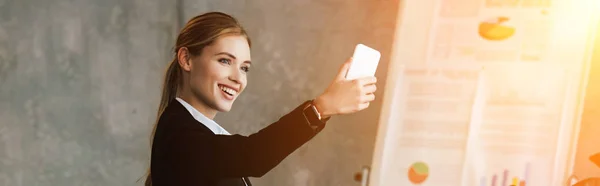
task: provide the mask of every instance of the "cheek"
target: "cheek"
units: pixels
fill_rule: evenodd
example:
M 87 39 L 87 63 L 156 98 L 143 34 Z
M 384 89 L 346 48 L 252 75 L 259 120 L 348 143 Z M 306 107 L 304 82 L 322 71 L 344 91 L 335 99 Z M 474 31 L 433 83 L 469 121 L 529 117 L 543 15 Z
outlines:
M 194 74 L 197 80 L 198 79 L 200 81 L 205 81 L 210 80 L 211 76 L 213 76 L 215 69 L 214 65 L 210 65 L 211 61 L 205 60 L 201 61 L 198 61 L 194 67 L 193 68 Z
M 206 76 L 206 71 L 205 73 L 204 69 L 196 67 L 194 70 L 193 77 L 196 82 L 206 81 L 204 80 L 208 79 L 204 76 Z
M 241 81 L 241 83 L 242 91 L 246 89 L 244 88 L 246 88 L 248 84 L 247 79 L 246 77 L 243 77 Z
M 228 73 L 226 68 L 221 64 L 217 62 L 213 61 L 208 61 L 208 63 L 207 64 L 203 66 L 202 73 L 205 74 L 206 77 L 216 81 L 217 80 L 224 78 L 226 78 Z
M 211 77 L 209 75 L 211 74 L 207 74 L 210 72 L 209 69 L 208 69 L 202 65 L 195 65 L 197 66 L 193 66 L 191 76 L 192 86 L 194 86 L 201 89 L 205 89 L 210 86 Z

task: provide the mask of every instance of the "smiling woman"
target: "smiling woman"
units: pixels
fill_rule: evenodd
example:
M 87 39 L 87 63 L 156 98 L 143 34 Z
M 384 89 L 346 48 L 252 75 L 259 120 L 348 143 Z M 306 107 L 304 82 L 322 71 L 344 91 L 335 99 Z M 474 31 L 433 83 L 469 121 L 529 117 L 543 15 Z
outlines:
M 207 55 L 197 55 L 191 56 L 189 50 L 185 47 L 180 48 L 178 54 L 180 68 L 185 72 L 183 80 L 184 86 L 178 91 L 181 98 L 189 103 L 207 117 L 214 118 L 217 112 L 226 112 L 230 110 L 235 99 L 245 88 L 247 84 L 247 76 L 250 66 L 250 51 L 247 36 L 240 35 L 226 34 L 217 39 L 212 45 L 203 48 L 201 53 Z
M 336 77 L 322 94 L 314 99 L 306 101 L 267 127 L 250 136 L 232 135 L 213 120 L 217 113 L 229 111 L 237 97 L 242 93 L 247 84 L 247 75 L 251 67 L 250 38 L 234 17 L 219 12 L 210 12 L 192 18 L 181 31 L 177 39 L 173 59 L 167 70 L 164 81 L 162 94 L 152 139 L 151 163 L 145 185 L 192 185 L 247 186 L 251 185 L 247 177 L 260 177 L 276 166 L 286 157 L 321 131 L 331 116 L 352 113 L 365 109 L 374 98 L 376 78 L 370 77 L 352 80 L 345 79 L 350 60 L 343 64 Z

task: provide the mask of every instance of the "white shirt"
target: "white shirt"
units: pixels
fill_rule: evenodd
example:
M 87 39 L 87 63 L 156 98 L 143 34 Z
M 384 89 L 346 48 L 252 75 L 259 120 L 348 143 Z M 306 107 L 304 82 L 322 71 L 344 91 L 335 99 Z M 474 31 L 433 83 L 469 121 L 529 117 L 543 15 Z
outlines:
M 218 135 L 231 135 L 231 134 L 214 121 L 210 119 L 201 113 L 196 109 L 193 107 L 188 103 L 182 99 L 178 97 L 175 99 L 180 102 L 196 120 L 203 124 L 208 128 L 214 133 Z

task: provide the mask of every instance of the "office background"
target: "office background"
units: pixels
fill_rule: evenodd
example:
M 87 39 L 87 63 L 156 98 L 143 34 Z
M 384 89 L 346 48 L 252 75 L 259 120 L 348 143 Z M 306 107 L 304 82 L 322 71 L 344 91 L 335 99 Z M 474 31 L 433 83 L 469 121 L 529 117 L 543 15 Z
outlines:
M 383 57 L 377 73 L 380 91 L 385 82 L 399 1 L 384 0 L 356 1 L 323 0 L 319 1 L 303 0 L 278 1 L 272 0 L 177 0 L 169 1 L 147 0 L 0 0 L 0 185 L 13 186 L 57 185 L 142 185 L 145 172 L 148 166 L 150 132 L 155 119 L 163 73 L 172 56 L 171 51 L 179 29 L 191 17 L 209 11 L 222 11 L 237 17 L 248 31 L 253 42 L 252 55 L 254 65 L 249 77 L 249 86 L 237 101 L 231 112 L 218 115 L 215 120 L 231 132 L 248 135 L 266 126 L 302 102 L 321 93 L 336 73 L 340 64 L 350 56 L 356 43 L 363 43 L 382 51 Z M 357 114 L 333 118 L 323 132 L 295 152 L 262 178 L 251 178 L 255 185 L 331 186 L 359 185 L 352 177 L 364 165 L 369 165 L 372 157 L 381 101 L 376 99 L 369 109 Z M 600 170 L 587 159 L 591 154 L 600 152 L 596 145 L 600 140 L 600 105 L 600 37 L 597 37 L 575 162 L 575 174 L 582 178 L 600 175 Z M 378 98 L 382 98 L 382 91 L 377 92 Z
M 67 185 L 93 186 L 98 185 L 142 185 L 143 181 L 136 182 L 147 170 L 149 154 L 149 137 L 156 115 L 163 73 L 172 56 L 171 50 L 180 27 L 191 17 L 209 11 L 223 11 L 236 17 L 246 27 L 253 42 L 252 55 L 254 66 L 249 75 L 249 86 L 236 102 L 232 112 L 218 115 L 216 121 L 233 133 L 250 134 L 273 122 L 299 104 L 320 94 L 333 78 L 341 64 L 352 54 L 355 44 L 363 43 L 382 51 L 384 57 L 377 75 L 381 88 L 385 83 L 385 73 L 392 40 L 398 1 L 319 1 L 299 0 L 287 1 L 265 0 L 180 0 L 174 1 L 144 0 L 0 0 L 0 186 Z M 360 185 L 353 180 L 354 173 L 360 171 L 361 166 L 370 164 L 375 138 L 381 99 L 378 99 L 369 109 L 354 115 L 334 118 L 323 132 L 286 159 L 278 166 L 262 178 L 252 179 L 255 185 L 345 185 Z M 382 98 L 380 90 L 376 96 Z

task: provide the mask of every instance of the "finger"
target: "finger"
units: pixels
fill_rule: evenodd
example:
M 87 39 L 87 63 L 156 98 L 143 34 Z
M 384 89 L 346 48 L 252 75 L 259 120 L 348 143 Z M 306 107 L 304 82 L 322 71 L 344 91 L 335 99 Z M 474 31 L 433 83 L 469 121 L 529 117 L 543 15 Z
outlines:
M 358 107 L 359 112 L 361 110 L 363 110 L 369 107 L 370 103 L 371 102 L 367 102 L 359 104 L 359 109 Z
M 370 102 L 374 100 L 375 99 L 375 95 L 373 94 L 368 94 L 361 96 L 361 97 L 360 101 L 364 103 L 365 102 Z
M 346 76 L 348 71 L 350 67 L 351 61 L 352 63 L 352 58 L 350 58 L 340 67 L 337 77 L 336 75 L 336 80 L 342 80 L 346 79 Z
M 371 84 L 371 85 L 364 86 L 362 90 L 363 92 L 363 94 L 370 94 L 374 93 L 377 89 L 375 84 Z
M 359 80 L 361 86 L 365 86 L 369 85 L 374 84 L 377 82 L 377 78 L 372 76 L 371 77 L 367 77 L 361 78 Z

